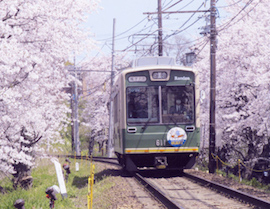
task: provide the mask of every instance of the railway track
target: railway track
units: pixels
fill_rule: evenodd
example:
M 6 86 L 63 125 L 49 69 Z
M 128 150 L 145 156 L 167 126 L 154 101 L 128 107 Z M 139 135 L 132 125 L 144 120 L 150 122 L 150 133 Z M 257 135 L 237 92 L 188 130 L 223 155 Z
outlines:
M 167 208 L 172 209 L 179 209 L 179 208 L 183 209 L 181 206 L 169 198 L 159 189 L 149 181 L 138 173 L 135 173 L 134 176 L 137 181 L 142 185 L 143 185 L 144 188 L 148 190 L 155 199 L 161 203 Z
M 186 173 L 184 173 L 184 176 L 189 179 L 205 186 L 206 187 L 210 188 L 227 195 L 230 197 L 235 198 L 239 200 L 255 206 L 259 208 L 270 208 L 270 202 L 264 200 L 254 196 L 242 192 L 228 187 L 211 181 Z
M 151 177 L 151 172 L 152 174 L 156 173 L 152 171 L 149 173 L 145 172 L 141 173 L 134 173 L 132 174 L 137 181 L 158 201 L 163 204 L 166 208 L 175 209 L 193 208 L 197 207 L 196 203 L 192 203 L 192 201 L 198 202 L 200 208 L 210 208 L 212 204 L 213 208 L 233 208 L 227 205 L 230 204 L 234 205 L 234 208 L 265 208 L 270 208 L 270 202 L 264 200 L 259 198 L 228 187 L 193 175 L 186 173 L 179 177 L 179 175 L 165 176 L 161 175 L 158 177 Z M 96 157 L 76 156 L 77 159 L 92 160 L 98 162 L 107 163 L 120 166 L 119 165 L 116 158 Z M 204 191 L 204 189 L 198 189 L 205 192 L 200 196 L 196 197 L 196 193 L 200 192 L 195 190 L 191 185 L 192 183 L 212 191 L 213 193 Z M 222 203 L 218 203 L 214 201 L 211 203 L 208 203 L 210 196 L 215 196 L 216 199 L 225 198 L 229 200 L 225 200 L 228 204 L 222 205 Z M 57 157 L 72 158 L 76 158 L 71 155 L 58 155 Z M 196 206 L 186 205 L 188 200 L 190 204 L 195 204 Z M 191 183 L 184 182 L 183 179 L 187 180 Z M 206 196 L 206 199 L 200 199 L 200 198 Z M 220 195 L 216 197 L 214 193 Z M 179 198 L 183 201 L 178 202 Z M 203 207 L 202 204 L 207 206 L 208 207 Z M 190 194 L 189 198 L 187 194 Z

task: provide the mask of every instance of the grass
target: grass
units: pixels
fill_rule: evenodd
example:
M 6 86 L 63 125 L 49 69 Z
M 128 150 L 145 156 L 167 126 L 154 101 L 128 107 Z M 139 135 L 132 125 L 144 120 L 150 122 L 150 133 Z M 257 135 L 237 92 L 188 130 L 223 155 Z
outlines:
M 12 182 L 7 178 L 1 179 L 0 186 L 2 186 L 6 192 L 5 194 L 0 194 L 0 208 L 10 209 L 14 209 L 13 203 L 18 199 L 24 199 L 25 203 L 25 208 L 30 209 L 42 209 L 49 208 L 49 200 L 46 196 L 45 191 L 47 187 L 54 185 L 58 185 L 54 164 L 48 159 L 37 160 L 38 167 L 32 170 L 33 183 L 33 187 L 31 189 L 27 190 L 20 189 L 14 190 L 12 186 Z M 71 159 L 71 173 L 69 176 L 69 180 L 66 185 L 68 196 L 68 198 L 62 198 L 61 194 L 57 194 L 58 200 L 55 201 L 55 208 L 60 209 L 83 209 L 87 208 L 88 180 L 90 173 L 90 162 L 78 160 L 80 167 L 79 171 L 75 171 L 75 161 Z M 103 193 L 108 190 L 114 186 L 113 182 L 109 180 L 109 177 L 103 176 L 99 181 L 95 183 L 93 195 L 94 195 L 93 200 L 97 199 L 100 201 L 94 201 L 93 208 L 108 208 L 109 203 L 104 200 L 100 198 Z M 58 159 L 62 166 L 65 159 Z M 96 166 L 95 173 L 99 172 L 100 167 Z
M 244 185 L 252 186 L 252 187 L 264 190 L 264 191 L 269 192 L 270 188 L 270 185 L 268 184 L 263 184 L 260 182 L 255 178 L 254 177 L 250 180 L 242 178 L 239 181 L 239 175 L 235 175 L 231 173 L 227 174 L 229 175 L 227 176 L 226 172 L 217 169 L 216 172 L 216 174 L 220 175 L 226 178 L 232 179 Z M 197 167 L 200 170 L 206 172 L 208 172 L 208 167 L 207 169 L 206 163 L 203 163 L 203 166 L 198 164 L 193 167 Z
M 229 173 L 227 177 L 226 173 L 220 170 L 217 170 L 216 173 L 223 176 L 224 177 L 225 177 L 233 179 L 238 182 L 242 184 L 251 186 L 255 188 L 261 189 L 266 191 L 269 192 L 270 186 L 267 184 L 263 184 L 260 182 L 255 178 L 254 177 L 250 180 L 246 179 L 242 179 L 242 177 L 239 181 L 239 175 L 237 176 L 233 174 Z

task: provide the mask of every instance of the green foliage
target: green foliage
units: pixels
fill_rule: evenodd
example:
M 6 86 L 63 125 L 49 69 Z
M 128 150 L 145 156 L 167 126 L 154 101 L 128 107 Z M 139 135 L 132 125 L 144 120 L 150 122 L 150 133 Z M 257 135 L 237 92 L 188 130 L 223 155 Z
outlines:
M 258 188 L 263 188 L 263 184 L 259 182 L 256 178 L 253 177 L 251 180 L 247 181 L 248 180 L 243 180 L 243 184 L 244 183 L 251 186 Z
M 79 134 L 81 145 L 80 147 L 82 151 L 86 150 L 84 151 L 88 150 L 89 144 L 90 136 L 89 136 L 91 131 L 90 128 L 82 125 L 80 125 Z
M 0 208 L 7 209 L 14 209 L 13 203 L 18 199 L 25 199 L 25 207 L 30 209 L 34 208 L 38 209 L 43 208 L 49 208 L 49 200 L 46 196 L 45 192 L 46 188 L 54 185 L 58 185 L 54 164 L 48 159 L 43 159 L 37 161 L 38 167 L 33 169 L 32 173 L 33 179 L 33 187 L 28 190 L 19 189 L 15 190 L 12 187 L 12 182 L 8 178 L 2 179 L 1 184 L 0 184 L 6 191 L 6 193 L 0 195 Z M 57 194 L 58 200 L 55 201 L 55 208 L 60 209 L 83 209 L 87 208 L 88 180 L 90 173 L 90 163 L 91 162 L 77 159 L 77 161 L 80 165 L 79 171 L 75 171 L 75 162 L 72 158 L 70 163 L 71 173 L 69 176 L 68 182 L 66 185 L 68 196 L 68 198 L 62 199 L 61 194 Z M 108 189 L 113 186 L 112 182 L 106 178 L 102 178 L 95 184 L 94 189 L 94 200 L 100 196 L 102 196 L 103 191 Z M 99 201 L 98 205 L 101 206 L 97 208 L 108 208 L 106 201 Z M 64 159 L 59 159 L 60 163 L 62 164 L 66 163 Z M 98 168 L 96 166 L 96 172 L 98 172 Z

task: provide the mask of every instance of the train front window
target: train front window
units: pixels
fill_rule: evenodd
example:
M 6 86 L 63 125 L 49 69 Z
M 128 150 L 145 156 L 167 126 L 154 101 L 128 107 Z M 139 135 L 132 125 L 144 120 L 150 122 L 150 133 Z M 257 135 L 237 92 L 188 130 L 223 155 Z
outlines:
M 195 113 L 194 90 L 194 86 L 188 85 L 190 86 L 158 86 L 136 87 L 128 87 L 126 92 L 127 100 L 127 120 L 128 124 L 189 124 L 194 122 Z
M 194 87 L 192 86 L 163 86 L 161 87 L 162 101 L 162 123 L 177 124 L 175 123 L 185 124 L 194 122 Z
M 158 115 L 159 110 L 158 89 L 158 87 L 153 86 L 149 86 L 147 87 L 128 87 L 127 90 L 127 122 L 130 123 L 158 123 L 159 121 L 159 113 Z

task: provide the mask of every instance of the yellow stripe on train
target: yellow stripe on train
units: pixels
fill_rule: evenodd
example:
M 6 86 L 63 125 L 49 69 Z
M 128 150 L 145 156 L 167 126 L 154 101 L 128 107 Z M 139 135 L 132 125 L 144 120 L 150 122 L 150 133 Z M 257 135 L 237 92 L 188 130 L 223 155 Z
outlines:
M 134 153 L 166 153 L 187 152 L 198 152 L 199 150 L 199 148 L 197 147 L 173 147 L 175 148 L 169 147 L 163 147 L 161 148 L 127 148 L 125 149 L 125 153 L 129 154 Z

